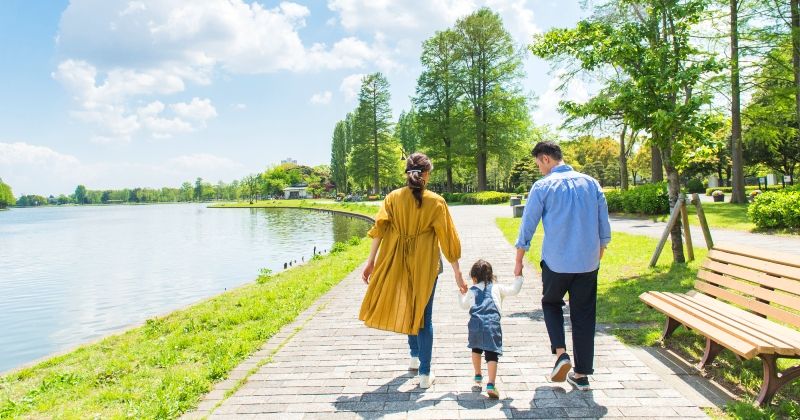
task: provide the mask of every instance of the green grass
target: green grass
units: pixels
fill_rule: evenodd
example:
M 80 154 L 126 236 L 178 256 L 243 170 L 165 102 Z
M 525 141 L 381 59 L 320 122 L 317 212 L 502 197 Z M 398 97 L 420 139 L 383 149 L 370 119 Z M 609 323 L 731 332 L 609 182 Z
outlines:
M 669 246 L 665 247 L 655 269 L 647 267 L 658 240 L 647 237 L 613 232 L 611 242 L 602 260 L 598 280 L 597 319 L 599 323 L 623 324 L 611 331 L 622 341 L 630 345 L 649 346 L 660 345 L 661 326 L 665 318 L 661 313 L 646 306 L 637 298 L 640 293 L 651 290 L 680 292 L 691 290 L 699 265 L 706 256 L 706 250 L 699 248 L 695 249 L 696 261 L 686 264 L 672 264 Z M 731 418 L 751 419 L 756 418 L 800 418 L 800 381 L 796 381 L 782 389 L 773 401 L 773 405 L 765 409 L 755 408 L 751 402 L 761 386 L 762 372 L 760 358 L 741 362 L 729 351 L 723 351 L 712 365 L 706 369 L 708 376 L 721 383 L 736 394 L 743 396 L 741 401 L 734 402 L 725 407 L 725 415 Z M 705 341 L 704 337 L 680 327 L 665 345 L 694 363 L 699 362 L 704 351 Z M 516 240 L 521 219 L 499 218 L 497 224 L 511 244 Z M 538 262 L 541 256 L 541 225 L 532 241 L 531 252 L 526 254 L 528 259 L 539 271 Z M 797 361 L 784 359 L 779 361 L 779 367 L 783 369 L 796 365 Z
M 314 259 L 306 264 L 272 276 L 261 276 L 256 281 L 163 317 L 148 319 L 144 325 L 24 369 L 0 377 L 0 418 L 32 417 L 41 418 L 174 418 L 196 406 L 204 394 L 211 390 L 213 384 L 226 378 L 229 372 L 348 274 L 365 260 L 369 247 L 368 240 L 354 240 L 337 253 Z
M 210 205 L 209 208 L 281 208 L 285 207 L 332 210 L 358 214 L 372 217 L 376 215 L 379 209 L 379 205 L 347 202 L 340 203 L 332 201 L 306 200 L 265 200 L 263 201 L 256 201 L 251 204 L 247 201 L 226 203 Z
M 708 223 L 710 227 L 737 230 L 751 232 L 756 230 L 756 225 L 748 218 L 747 213 L 748 204 L 736 204 L 721 202 L 704 202 L 702 207 Z M 696 215 L 696 206 L 688 204 L 690 225 L 699 226 L 699 221 Z

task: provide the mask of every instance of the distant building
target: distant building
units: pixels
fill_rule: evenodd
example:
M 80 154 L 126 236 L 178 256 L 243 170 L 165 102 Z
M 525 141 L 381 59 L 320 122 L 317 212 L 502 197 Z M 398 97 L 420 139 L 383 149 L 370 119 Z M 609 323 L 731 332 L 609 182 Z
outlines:
M 308 198 L 307 184 L 297 184 L 289 187 L 284 188 L 284 199 L 303 199 Z
M 281 164 L 292 164 L 297 165 L 297 160 L 293 159 L 289 157 L 281 161 Z

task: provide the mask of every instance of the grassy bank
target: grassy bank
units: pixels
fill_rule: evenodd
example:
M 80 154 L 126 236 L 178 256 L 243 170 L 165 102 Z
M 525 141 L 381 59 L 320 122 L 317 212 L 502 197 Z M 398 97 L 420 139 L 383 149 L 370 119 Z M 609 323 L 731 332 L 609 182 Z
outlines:
M 707 250 L 700 248 L 695 249 L 696 261 L 686 264 L 672 264 L 669 246 L 665 248 L 655 268 L 649 268 L 648 263 L 658 240 L 649 237 L 613 232 L 612 241 L 602 261 L 598 281 L 597 323 L 621 325 L 611 331 L 623 341 L 632 345 L 651 346 L 658 345 L 662 326 L 665 316 L 645 305 L 637 298 L 640 293 L 651 290 L 680 292 L 691 289 L 700 263 L 705 258 Z M 800 418 L 800 383 L 796 382 L 784 388 L 775 398 L 771 407 L 759 409 L 750 405 L 761 384 L 762 369 L 759 359 L 740 362 L 731 351 L 723 351 L 712 365 L 706 369 L 707 376 L 724 385 L 737 395 L 742 395 L 742 401 L 729 404 L 725 409 L 724 416 L 743 419 L 764 418 Z M 705 344 L 705 338 L 680 327 L 665 345 L 695 364 L 701 359 Z M 501 218 L 496 222 L 510 243 L 515 243 L 521 219 Z M 529 262 L 538 268 L 541 252 L 542 231 L 540 226 L 527 257 Z M 779 364 L 781 369 L 796 365 L 796 361 L 783 359 Z
M 364 261 L 368 252 L 369 243 L 364 239 L 352 241 L 333 254 L 311 260 L 306 264 L 273 276 L 262 276 L 256 281 L 163 317 L 148 319 L 144 325 L 4 376 L 0 378 L 0 418 L 32 417 L 37 418 L 174 418 L 194 407 L 213 384 L 224 379 L 230 371 L 299 314 Z
M 296 208 L 314 209 L 338 211 L 357 214 L 372 217 L 378 212 L 379 206 L 375 204 L 350 203 L 350 202 L 339 203 L 331 201 L 297 200 L 265 200 L 261 201 L 256 201 L 251 204 L 247 201 L 216 204 L 208 206 L 211 208 L 283 208 L 287 207 Z

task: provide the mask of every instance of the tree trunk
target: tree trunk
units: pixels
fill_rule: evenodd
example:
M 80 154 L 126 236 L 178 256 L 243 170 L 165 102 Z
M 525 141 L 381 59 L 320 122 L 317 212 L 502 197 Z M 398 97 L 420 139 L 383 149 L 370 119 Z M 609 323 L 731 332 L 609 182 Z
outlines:
M 800 0 L 790 0 L 791 18 L 792 50 L 792 60 L 795 90 L 796 109 L 795 109 L 797 121 L 800 121 Z
M 450 142 L 446 142 L 447 146 L 446 153 L 447 164 L 446 171 L 446 191 L 452 194 L 453 190 L 453 181 L 452 158 L 452 151 L 450 146 Z
M 487 190 L 487 160 L 485 146 L 486 141 L 485 134 L 485 128 L 483 122 L 483 110 L 478 107 L 475 111 L 477 123 L 476 138 L 476 146 L 477 186 L 477 190 L 478 192 Z
M 663 166 L 660 149 L 655 145 L 651 145 L 651 182 L 659 182 L 663 181 Z
M 680 194 L 680 181 L 678 171 L 671 162 L 671 153 L 670 149 L 666 149 L 663 153 L 663 159 L 664 165 L 667 175 L 669 199 L 670 207 L 671 211 L 680 211 L 680 209 L 675 207 Z M 673 257 L 673 261 L 679 263 L 685 263 L 685 259 L 682 238 L 682 227 L 681 220 L 679 217 L 671 231 L 671 237 Z
M 628 189 L 628 181 L 627 158 L 627 152 L 625 144 L 625 139 L 627 132 L 628 127 L 625 123 L 620 139 L 620 150 L 619 154 L 620 170 L 620 187 L 623 191 Z
M 375 98 L 373 102 L 373 132 L 374 140 L 373 138 L 374 166 L 373 180 L 374 190 L 374 194 L 379 195 L 379 153 L 378 138 L 377 115 L 377 98 Z
M 747 203 L 744 185 L 742 141 L 742 129 L 740 107 L 740 85 L 739 62 L 738 31 L 738 2 L 741 0 L 730 0 L 731 60 L 731 97 L 732 101 L 731 114 L 732 131 L 731 136 L 732 180 L 732 186 L 731 203 Z

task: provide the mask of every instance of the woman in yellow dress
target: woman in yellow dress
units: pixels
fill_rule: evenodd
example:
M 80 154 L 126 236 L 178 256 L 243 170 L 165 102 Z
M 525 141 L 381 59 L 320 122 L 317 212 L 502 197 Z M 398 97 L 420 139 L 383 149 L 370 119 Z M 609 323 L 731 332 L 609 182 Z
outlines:
M 442 271 L 441 254 L 451 263 L 458 288 L 466 292 L 466 286 L 459 268 L 461 249 L 460 241 L 445 200 L 425 187 L 433 167 L 428 157 L 421 153 L 413 153 L 406 161 L 407 186 L 393 191 L 386 196 L 376 218 L 376 222 L 368 234 L 373 239 L 370 254 L 361 278 L 369 285 L 361 307 L 359 318 L 369 327 L 406 334 L 411 354 L 411 368 L 419 371 L 421 388 L 429 388 L 435 379 L 430 367 L 433 342 L 432 309 L 435 287 L 438 276 Z

